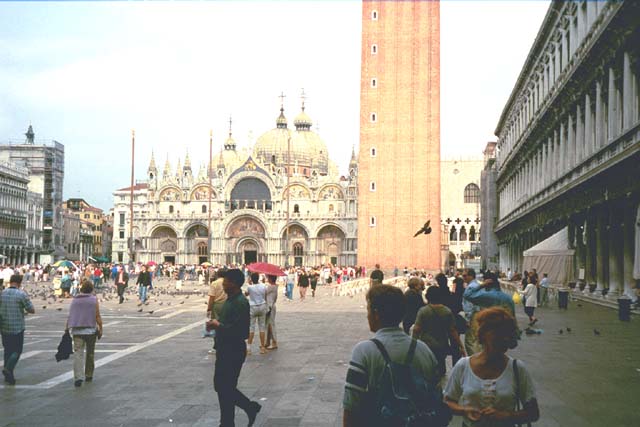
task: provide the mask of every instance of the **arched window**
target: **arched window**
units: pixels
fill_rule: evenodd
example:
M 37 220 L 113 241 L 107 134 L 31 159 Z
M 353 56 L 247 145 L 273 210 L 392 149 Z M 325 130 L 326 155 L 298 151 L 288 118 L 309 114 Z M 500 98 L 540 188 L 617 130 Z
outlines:
M 474 226 L 472 226 L 470 227 L 469 236 L 469 240 L 472 241 L 476 241 L 476 231 Z
M 173 205 L 170 205 L 169 208 L 169 213 L 174 213 L 174 209 Z
M 462 241 L 466 241 L 467 239 L 467 232 L 465 226 L 462 226 L 460 230 L 459 236 L 459 240 Z
M 479 187 L 475 184 L 474 183 L 470 183 L 465 187 L 464 192 L 464 203 L 480 203 L 480 191 Z
M 377 10 L 373 10 L 371 13 L 371 19 L 374 20 L 378 20 L 378 14 Z
M 456 241 L 458 240 L 456 227 L 454 226 L 452 226 L 450 230 L 449 239 L 451 241 Z
M 207 213 L 207 207 L 206 205 L 202 205 L 201 209 L 202 213 Z
M 298 243 L 300 242 L 293 244 L 293 248 L 294 256 L 303 256 L 303 247 L 302 243 Z
M 294 206 L 294 213 L 300 213 L 299 206 L 300 205 L 296 204 Z
M 232 209 L 261 209 L 265 204 L 267 210 L 271 210 L 271 195 L 268 186 L 262 181 L 256 178 L 245 178 L 238 182 L 234 187 L 231 193 L 231 201 Z
M 203 242 L 199 242 L 201 243 L 198 243 L 197 250 L 199 256 L 206 256 L 207 254 L 207 243 Z

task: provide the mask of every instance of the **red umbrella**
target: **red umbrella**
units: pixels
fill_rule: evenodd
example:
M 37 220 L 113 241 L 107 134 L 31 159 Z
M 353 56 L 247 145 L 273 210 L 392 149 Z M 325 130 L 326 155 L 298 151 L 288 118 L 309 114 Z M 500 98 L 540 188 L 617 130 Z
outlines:
M 249 271 L 257 273 L 262 273 L 267 275 L 280 276 L 284 276 L 286 275 L 278 266 L 271 264 L 263 262 L 258 262 L 247 265 Z
M 146 264 L 149 266 L 155 266 L 158 264 L 154 261 L 150 261 Z

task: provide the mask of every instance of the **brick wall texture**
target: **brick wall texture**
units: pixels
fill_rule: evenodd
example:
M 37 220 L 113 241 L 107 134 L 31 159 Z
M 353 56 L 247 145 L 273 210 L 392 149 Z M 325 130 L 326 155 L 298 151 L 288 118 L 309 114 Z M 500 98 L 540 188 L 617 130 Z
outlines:
M 362 48 L 358 220 L 358 264 L 370 267 L 379 262 L 383 269 L 410 267 L 438 270 L 440 266 L 440 130 L 439 1 L 363 1 L 362 18 Z M 411 237 L 427 220 L 431 220 L 433 234 Z M 376 217 L 376 226 L 370 226 L 371 217 Z M 371 182 L 375 182 L 375 191 L 371 191 Z M 372 122 L 372 113 L 376 114 L 376 121 Z M 373 147 L 376 151 L 375 157 L 370 153 Z M 372 79 L 377 79 L 374 88 Z

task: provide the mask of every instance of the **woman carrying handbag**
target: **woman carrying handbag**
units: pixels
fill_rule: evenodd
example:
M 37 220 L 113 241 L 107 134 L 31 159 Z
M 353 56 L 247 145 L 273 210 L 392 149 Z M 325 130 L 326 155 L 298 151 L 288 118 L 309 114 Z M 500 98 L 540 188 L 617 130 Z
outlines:
M 471 356 L 463 358 L 454 366 L 444 392 L 445 400 L 455 415 L 463 416 L 463 427 L 511 427 L 537 421 L 539 417 L 539 410 L 534 385 L 526 367 L 521 361 L 517 361 L 506 355 L 507 350 L 514 348 L 517 344 L 517 326 L 514 317 L 503 308 L 494 307 L 477 312 L 474 320 L 477 336 L 483 350 Z

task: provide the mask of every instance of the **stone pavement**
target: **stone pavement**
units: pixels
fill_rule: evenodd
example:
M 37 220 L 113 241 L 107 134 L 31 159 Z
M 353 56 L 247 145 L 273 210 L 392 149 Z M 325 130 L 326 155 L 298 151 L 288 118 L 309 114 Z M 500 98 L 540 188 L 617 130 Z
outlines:
M 120 306 L 113 300 L 103 300 L 102 307 L 106 334 L 97 346 L 95 381 L 76 389 L 71 380 L 72 360 L 56 363 L 53 357 L 63 329 L 69 301 L 49 303 L 34 298 L 37 313 L 28 320 L 25 351 L 16 371 L 18 387 L 0 386 L 0 426 L 216 426 L 219 414 L 217 400 L 212 384 L 214 356 L 206 354 L 212 341 L 199 338 L 204 320 L 205 298 L 197 293 L 186 295 L 159 295 L 139 314 L 133 298 Z M 567 312 L 551 309 L 539 309 L 541 335 L 524 338 L 512 355 L 527 362 L 536 382 L 543 417 L 535 426 L 634 426 L 636 397 L 640 392 L 639 332 L 636 317 L 629 323 L 618 322 L 615 311 L 606 308 L 573 302 Z M 280 295 L 278 317 L 279 349 L 264 355 L 257 354 L 257 343 L 242 370 L 240 390 L 263 405 L 256 426 L 341 426 L 341 402 L 344 379 L 351 349 L 356 342 L 369 337 L 364 296 L 331 297 L 328 289 L 320 289 L 317 298 L 286 303 Z M 246 425 L 246 416 L 239 412 L 236 417 L 237 425 Z M 524 314 L 519 306 L 519 321 L 524 324 Z M 573 331 L 559 334 L 558 329 L 567 327 Z

